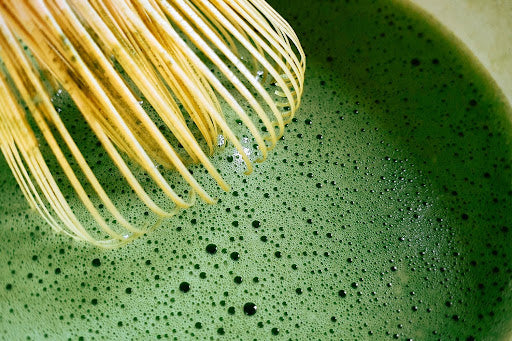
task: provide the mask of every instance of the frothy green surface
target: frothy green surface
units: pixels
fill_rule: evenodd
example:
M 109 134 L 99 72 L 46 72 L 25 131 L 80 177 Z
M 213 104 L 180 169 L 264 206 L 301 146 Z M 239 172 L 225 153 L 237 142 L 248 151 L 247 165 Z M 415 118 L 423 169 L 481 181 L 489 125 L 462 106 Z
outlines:
M 493 340 L 511 336 L 512 305 L 511 280 L 512 236 L 511 227 L 512 189 L 510 108 L 503 103 L 502 97 L 474 62 L 434 26 L 409 9 L 382 1 L 322 1 L 308 2 L 284 1 L 274 4 L 296 30 L 308 54 L 307 86 L 299 115 L 265 163 L 259 164 L 248 178 L 229 148 L 215 157 L 221 171 L 234 188 L 229 194 L 210 188 L 221 200 L 215 207 L 199 203 L 149 235 L 119 250 L 104 251 L 57 236 L 28 208 L 3 158 L 0 162 L 0 263 L 0 338 L 9 339 L 245 339 L 338 339 Z

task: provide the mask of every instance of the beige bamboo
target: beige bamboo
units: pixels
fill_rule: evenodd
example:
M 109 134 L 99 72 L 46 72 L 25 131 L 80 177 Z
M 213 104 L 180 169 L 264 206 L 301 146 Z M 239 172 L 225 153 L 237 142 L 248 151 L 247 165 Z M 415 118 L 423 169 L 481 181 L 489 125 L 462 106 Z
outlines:
M 263 0 L 0 0 L 0 148 L 29 205 L 57 232 L 103 247 L 117 247 L 149 232 L 167 218 L 194 204 L 197 196 L 207 203 L 217 202 L 187 168 L 194 163 L 201 164 L 215 183 L 224 190 L 231 189 L 209 158 L 217 147 L 219 135 L 231 144 L 246 166 L 246 173 L 252 172 L 252 161 L 264 161 L 299 108 L 304 83 L 305 54 L 296 35 L 286 21 Z M 120 208 L 122 204 L 110 196 L 90 165 L 81 145 L 73 138 L 51 100 L 57 88 L 67 92 L 78 108 L 81 115 L 130 190 L 137 205 L 142 205 L 155 215 L 155 223 L 144 222 L 135 226 Z M 74 191 L 73 205 L 67 202 L 41 149 L 42 144 L 47 146 Z M 258 147 L 259 159 L 252 160 L 247 153 L 235 122 L 238 118 Z M 139 171 L 144 171 L 151 183 L 169 199 L 167 204 L 157 204 L 145 184 L 137 179 Z M 188 194 L 176 192 L 172 183 L 177 180 L 187 185 Z M 157 125 L 155 119 L 161 120 L 163 127 L 174 138 L 168 140 Z M 146 112 L 140 104 L 141 99 L 147 100 L 155 113 Z M 161 171 L 161 166 L 174 170 L 174 181 Z M 267 133 L 260 133 L 260 121 Z M 97 210 L 100 202 L 106 210 Z M 268 77 L 277 87 L 270 87 Z

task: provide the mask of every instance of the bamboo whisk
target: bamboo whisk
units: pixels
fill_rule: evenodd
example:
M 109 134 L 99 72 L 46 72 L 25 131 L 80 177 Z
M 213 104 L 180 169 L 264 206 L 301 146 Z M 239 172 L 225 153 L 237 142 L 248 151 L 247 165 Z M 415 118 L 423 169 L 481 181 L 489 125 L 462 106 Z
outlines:
M 246 140 L 254 140 L 261 162 L 283 133 L 285 124 L 291 121 L 300 103 L 305 71 L 305 56 L 296 35 L 286 21 L 263 0 L 0 0 L 0 147 L 26 199 L 54 230 L 99 246 L 112 247 L 125 243 L 147 232 L 154 224 L 141 224 L 130 220 L 104 187 L 89 159 L 80 151 L 90 146 L 81 146 L 69 130 L 70 124 L 53 102 L 62 90 L 69 95 L 96 140 L 133 197 L 159 220 L 193 205 L 196 195 L 208 203 L 216 202 L 191 173 L 188 165 L 197 162 L 222 189 L 229 191 L 229 187 L 209 158 L 222 139 L 233 146 L 246 164 L 247 174 L 252 171 L 251 160 L 242 138 L 235 128 L 244 127 L 247 131 Z M 161 205 L 145 183 L 150 182 L 173 205 Z M 59 185 L 64 177 L 74 195 L 65 195 Z M 174 182 L 185 183 L 189 190 L 178 194 Z M 177 176 L 165 179 L 164 168 L 172 168 Z M 140 104 L 142 100 L 150 105 L 151 111 Z M 50 166 L 50 156 L 60 168 Z M 137 172 L 144 173 L 144 182 Z

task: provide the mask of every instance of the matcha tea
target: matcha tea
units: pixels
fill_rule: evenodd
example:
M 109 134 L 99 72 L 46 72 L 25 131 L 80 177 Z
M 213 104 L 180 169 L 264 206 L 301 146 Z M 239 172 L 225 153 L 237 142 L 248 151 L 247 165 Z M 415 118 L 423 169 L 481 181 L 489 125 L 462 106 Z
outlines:
M 253 174 L 245 176 L 241 160 L 229 146 L 214 156 L 216 164 L 233 189 L 226 194 L 212 185 L 207 189 L 220 199 L 216 206 L 199 203 L 165 223 L 150 234 L 118 250 L 103 250 L 54 234 L 37 214 L 30 210 L 4 159 L 0 158 L 0 340 L 105 340 L 109 339 L 342 340 L 502 340 L 512 336 L 512 129 L 510 121 L 511 110 L 494 84 L 473 58 L 449 35 L 412 8 L 386 1 L 271 1 L 295 29 L 309 58 L 302 109 L 266 162 L 256 166 Z M 109 191 L 127 202 L 127 208 L 138 214 L 138 207 L 130 207 L 130 193 L 116 186 L 113 179 Z M 87 152 L 99 161 L 106 158 L 93 142 Z M 108 180 L 108 167 L 99 162 L 93 167 Z M 204 170 L 197 168 L 193 175 L 208 182 Z

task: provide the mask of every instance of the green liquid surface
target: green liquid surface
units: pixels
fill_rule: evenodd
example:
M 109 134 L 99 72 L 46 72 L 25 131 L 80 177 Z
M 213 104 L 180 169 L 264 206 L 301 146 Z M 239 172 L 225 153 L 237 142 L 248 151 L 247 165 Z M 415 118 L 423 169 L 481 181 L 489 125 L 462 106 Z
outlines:
M 250 176 L 243 176 L 243 167 L 229 147 L 214 158 L 233 189 L 229 194 L 210 188 L 221 200 L 214 207 L 200 203 L 167 222 L 152 233 L 119 250 L 102 250 L 55 235 L 34 212 L 30 211 L 3 158 L 0 162 L 0 339 L 75 339 L 227 339 L 357 340 L 370 339 L 458 340 L 506 339 L 512 335 L 512 217 L 512 158 L 510 110 L 492 81 L 458 43 L 415 10 L 385 1 L 284 1 L 271 3 L 293 25 L 308 55 L 307 81 L 302 107 L 280 143 Z M 205 172 L 197 171 L 195 175 L 206 180 Z M 90 155 L 98 154 L 91 145 Z

